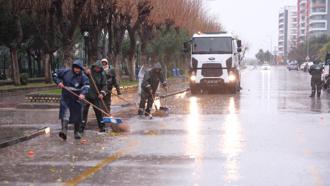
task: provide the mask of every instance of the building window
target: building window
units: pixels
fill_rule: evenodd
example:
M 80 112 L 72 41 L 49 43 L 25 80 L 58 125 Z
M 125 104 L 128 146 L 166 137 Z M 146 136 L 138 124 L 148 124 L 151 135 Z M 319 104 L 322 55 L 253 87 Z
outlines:
M 313 20 L 322 20 L 326 19 L 325 15 L 313 15 L 313 17 L 312 15 L 310 19 Z
M 325 13 L 326 12 L 326 8 L 324 7 L 319 7 L 315 8 L 312 8 L 312 12 L 315 13 Z
M 326 28 L 326 24 L 324 23 L 312 23 L 310 26 L 313 28 L 323 28 L 321 29 Z

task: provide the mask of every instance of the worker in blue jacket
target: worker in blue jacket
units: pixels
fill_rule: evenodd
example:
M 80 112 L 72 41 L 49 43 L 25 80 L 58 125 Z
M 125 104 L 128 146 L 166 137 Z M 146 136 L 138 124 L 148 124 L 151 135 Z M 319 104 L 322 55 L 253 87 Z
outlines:
M 59 70 L 53 75 L 54 82 L 56 83 L 58 87 L 62 89 L 62 93 L 61 97 L 59 118 L 61 121 L 62 128 L 59 134 L 59 136 L 64 140 L 68 139 L 67 138 L 68 123 L 74 123 L 74 135 L 75 139 L 81 139 L 81 135 L 79 132 L 82 122 L 82 111 L 83 105 L 81 101 L 85 99 L 85 95 L 87 94 L 90 87 L 88 77 L 83 73 L 84 69 L 81 60 L 75 60 L 72 65 L 71 70 L 70 68 Z M 65 89 L 69 89 L 79 96 L 74 95 Z

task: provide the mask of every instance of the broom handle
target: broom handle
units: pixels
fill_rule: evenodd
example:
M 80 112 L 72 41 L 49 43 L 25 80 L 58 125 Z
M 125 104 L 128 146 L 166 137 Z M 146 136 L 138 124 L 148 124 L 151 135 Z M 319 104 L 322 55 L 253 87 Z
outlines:
M 94 108 L 98 110 L 109 117 L 112 117 L 112 115 L 106 112 L 92 103 L 85 99 L 82 99 L 83 101 L 89 104 Z M 79 98 L 79 95 L 74 92 L 68 88 L 66 87 L 62 87 L 73 95 Z
M 96 90 L 98 95 L 100 95 L 100 92 L 96 84 L 92 74 L 92 70 L 90 70 L 90 77 L 94 86 Z M 106 108 L 106 104 L 105 104 L 103 99 L 100 99 L 102 104 L 105 109 L 106 112 L 109 113 L 110 113 L 107 107 Z
M 110 93 L 114 95 L 114 96 L 118 96 L 116 97 L 130 104 L 132 104 L 132 102 L 128 101 L 128 100 L 121 97 L 117 94 L 113 93 Z

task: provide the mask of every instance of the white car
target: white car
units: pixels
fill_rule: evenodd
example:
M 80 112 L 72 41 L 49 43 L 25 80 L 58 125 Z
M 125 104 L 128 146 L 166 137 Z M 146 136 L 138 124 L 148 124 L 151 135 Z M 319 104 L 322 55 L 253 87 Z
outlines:
M 308 71 L 311 65 L 312 67 L 313 63 L 314 62 L 305 62 L 301 64 L 300 69 L 304 71 L 304 72 L 308 72 Z
M 262 70 L 270 70 L 271 68 L 272 67 L 268 64 L 263 64 L 261 67 Z

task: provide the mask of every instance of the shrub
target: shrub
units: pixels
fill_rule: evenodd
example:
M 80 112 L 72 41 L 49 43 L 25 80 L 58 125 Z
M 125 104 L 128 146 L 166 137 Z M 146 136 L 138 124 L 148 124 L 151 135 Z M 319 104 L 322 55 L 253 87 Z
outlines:
M 21 74 L 20 75 L 20 80 L 22 85 L 27 85 L 28 84 L 28 80 L 29 76 L 27 73 L 23 73 Z

